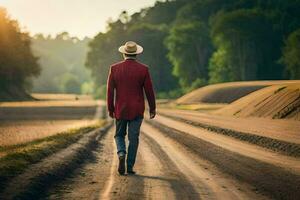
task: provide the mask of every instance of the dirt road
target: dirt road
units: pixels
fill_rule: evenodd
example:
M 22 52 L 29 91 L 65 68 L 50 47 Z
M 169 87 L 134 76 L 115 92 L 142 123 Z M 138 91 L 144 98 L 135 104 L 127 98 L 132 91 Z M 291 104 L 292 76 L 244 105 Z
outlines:
M 219 127 L 250 133 L 255 135 L 268 137 L 288 142 L 300 143 L 300 136 L 299 132 L 300 128 L 300 123 L 295 120 L 276 120 L 261 118 L 236 118 L 217 115 L 212 115 L 195 111 L 182 110 L 176 109 L 166 109 L 160 108 L 159 111 L 162 114 L 169 116 L 174 116 L 178 118 L 184 119 L 187 121 L 198 122 L 213 125 Z
M 241 183 L 222 173 L 211 164 L 192 153 L 178 142 L 168 138 L 157 130 L 154 131 L 150 125 L 144 123 L 136 166 L 137 175 L 129 176 L 119 176 L 116 171 L 117 167 L 117 157 L 115 153 L 115 147 L 113 143 L 113 131 L 112 129 L 102 142 L 104 146 L 102 150 L 95 152 L 97 156 L 97 161 L 86 166 L 78 171 L 79 175 L 67 180 L 59 186 L 55 192 L 52 192 L 52 199 L 62 198 L 63 199 L 163 199 L 261 199 L 266 199 L 266 198 L 254 192 L 248 185 Z
M 134 175 L 119 176 L 117 172 L 118 159 L 114 142 L 114 127 L 96 137 L 93 133 L 88 142 L 95 136 L 93 146 L 85 156 L 81 154 L 83 162 L 79 165 L 74 165 L 68 173 L 59 175 L 60 178 L 51 182 L 39 183 L 43 190 L 43 194 L 26 194 L 25 197 L 40 196 L 51 199 L 130 199 L 220 199 L 224 200 L 241 199 L 297 199 L 300 195 L 300 161 L 298 157 L 285 155 L 281 153 L 225 135 L 215 133 L 206 129 L 165 116 L 157 115 L 154 121 L 145 118 L 141 131 L 139 151 L 135 168 L 138 174 Z M 71 147 L 53 156 L 56 163 L 52 163 L 49 169 L 55 167 L 54 174 L 60 171 L 59 166 L 64 166 L 67 160 L 66 154 L 71 155 L 75 148 Z M 28 174 L 36 175 L 30 170 L 43 166 L 50 162 L 48 157 L 40 163 L 27 170 Z M 47 178 L 43 178 L 38 174 L 38 180 L 50 180 Z M 30 183 L 31 178 L 27 175 L 28 185 L 36 185 Z M 49 174 L 43 172 L 48 170 L 43 168 L 41 174 Z M 10 192 L 18 187 L 10 187 Z M 22 179 L 22 174 L 18 177 Z M 25 185 L 22 190 L 26 189 Z
M 248 144 L 225 136 L 216 135 L 205 130 L 158 115 L 154 121 L 145 120 L 142 128 L 139 150 L 136 166 L 137 175 L 119 176 L 116 171 L 118 162 L 113 139 L 113 128 L 100 142 L 102 147 L 94 152 L 96 160 L 77 170 L 74 176 L 69 178 L 57 186 L 55 190 L 50 191 L 50 199 L 178 199 L 298 199 L 300 178 L 299 159 L 282 155 L 257 146 Z

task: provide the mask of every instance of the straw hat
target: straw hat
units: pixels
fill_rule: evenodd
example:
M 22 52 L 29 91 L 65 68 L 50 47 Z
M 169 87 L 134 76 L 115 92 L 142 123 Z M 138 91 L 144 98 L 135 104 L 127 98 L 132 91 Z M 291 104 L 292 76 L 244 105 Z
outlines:
M 133 41 L 129 41 L 124 44 L 126 45 L 122 45 L 118 50 L 120 50 L 118 51 L 124 54 L 132 55 L 139 54 L 143 52 L 143 47 L 142 47 L 134 42 Z

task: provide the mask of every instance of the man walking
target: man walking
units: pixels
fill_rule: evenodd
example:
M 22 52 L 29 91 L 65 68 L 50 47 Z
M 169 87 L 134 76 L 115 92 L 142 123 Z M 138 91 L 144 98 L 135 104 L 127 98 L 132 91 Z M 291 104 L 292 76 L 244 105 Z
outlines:
M 156 114 L 156 110 L 155 97 L 151 79 L 148 68 L 147 66 L 137 61 L 136 56 L 143 52 L 143 48 L 132 41 L 128 41 L 125 45 L 121 46 L 119 50 L 123 55 L 124 60 L 111 66 L 107 82 L 107 105 L 110 117 L 115 118 L 116 125 L 115 140 L 119 162 L 118 172 L 122 175 L 125 173 L 125 159 L 126 159 L 127 169 L 127 174 L 136 174 L 133 170 L 139 142 L 140 125 L 142 124 L 145 107 L 144 102 L 144 90 L 148 101 L 150 114 L 150 119 L 154 118 Z M 126 151 L 125 137 L 128 130 L 128 141 L 129 139 L 128 151 Z M 127 160 L 126 158 L 127 153 Z

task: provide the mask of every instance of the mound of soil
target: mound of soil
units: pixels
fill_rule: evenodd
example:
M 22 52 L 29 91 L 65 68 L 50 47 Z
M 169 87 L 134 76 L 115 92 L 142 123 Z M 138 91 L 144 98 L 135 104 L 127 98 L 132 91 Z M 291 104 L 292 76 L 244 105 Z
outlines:
M 252 93 L 228 105 L 221 109 L 214 112 L 214 114 L 226 115 L 230 116 L 243 117 L 260 117 L 276 119 L 289 119 L 300 120 L 300 82 L 296 83 L 289 83 L 276 85 L 265 88 Z
M 208 103 L 231 103 L 236 100 L 262 88 L 273 85 L 278 84 L 291 83 L 296 81 L 247 81 L 243 82 L 231 82 L 211 85 L 199 88 L 181 97 L 174 102 L 180 104 L 187 104 Z

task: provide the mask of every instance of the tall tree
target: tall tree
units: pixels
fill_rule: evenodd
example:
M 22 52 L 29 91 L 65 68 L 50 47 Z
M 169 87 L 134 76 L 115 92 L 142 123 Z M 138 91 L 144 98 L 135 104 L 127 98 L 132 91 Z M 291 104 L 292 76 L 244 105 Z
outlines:
M 22 32 L 19 27 L 18 22 L 9 18 L 5 9 L 0 7 L 0 92 L 6 93 L 10 93 L 14 91 L 24 92 L 29 84 L 29 79 L 30 77 L 39 75 L 40 68 L 37 62 L 38 58 L 33 55 L 31 49 L 31 42 L 28 33 Z
M 174 66 L 173 71 L 174 75 L 177 76 L 180 82 L 181 86 L 186 87 L 190 86 L 192 82 L 199 78 L 205 81 L 208 79 L 208 69 L 207 71 L 208 60 L 212 51 L 212 47 L 209 36 L 209 30 L 206 24 L 202 22 L 196 21 L 187 23 L 178 25 L 179 26 L 173 26 L 167 39 L 166 40 L 166 44 L 169 51 L 168 56 L 170 60 Z

